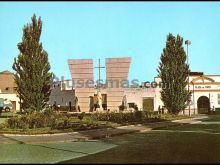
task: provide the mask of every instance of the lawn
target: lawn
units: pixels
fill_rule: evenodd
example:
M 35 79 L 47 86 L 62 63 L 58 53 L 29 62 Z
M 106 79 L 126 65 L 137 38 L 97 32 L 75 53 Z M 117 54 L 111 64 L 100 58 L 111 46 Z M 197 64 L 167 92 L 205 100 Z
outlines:
M 165 128 L 142 133 L 135 133 L 112 137 L 100 140 L 77 142 L 56 143 L 40 144 L 17 144 L 18 142 L 14 140 L 14 144 L 1 144 L 0 147 L 1 152 L 0 163 L 78 163 L 145 163 L 220 163 L 220 116 L 209 116 L 209 119 L 203 119 L 201 123 Z M 0 138 L 8 138 L 1 135 Z
M 95 153 L 100 152 L 104 150 L 109 149 L 116 146 L 114 144 L 110 144 L 98 141 L 95 141 L 91 142 L 73 142 L 53 144 L 8 144 L 0 145 L 1 154 L 0 159 L 0 163 L 33 163 L 56 163 L 60 161 L 62 161 Z
M 0 125 L 2 122 L 3 124 L 6 118 L 0 118 Z
M 118 144 L 118 146 L 109 150 L 96 154 L 78 158 L 63 162 L 61 163 L 220 163 L 220 116 L 209 116 L 209 119 L 203 119 L 203 122 L 195 124 L 186 125 L 155 130 L 145 133 L 139 133 L 120 136 L 105 140 L 105 142 Z
M 8 118 L 13 116 L 13 113 L 11 112 L 3 112 L 0 117 L 0 125 L 2 123 Z

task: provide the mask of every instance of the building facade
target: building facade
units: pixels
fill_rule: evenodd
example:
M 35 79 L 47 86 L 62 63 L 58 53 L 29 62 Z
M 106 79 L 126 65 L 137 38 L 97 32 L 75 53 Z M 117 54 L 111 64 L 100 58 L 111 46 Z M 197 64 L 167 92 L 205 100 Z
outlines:
M 207 113 L 213 110 L 213 109 L 217 110 L 220 106 L 220 75 L 206 75 L 205 76 L 203 72 L 191 72 L 189 76 L 189 83 L 186 87 L 186 89 L 191 91 L 191 96 L 190 101 L 188 105 L 185 110 L 182 111 L 181 114 L 191 115 L 194 114 L 203 113 Z M 161 88 L 157 87 L 156 92 L 156 98 L 155 96 L 156 102 L 156 106 L 163 106 L 163 103 L 160 97 L 162 96 L 160 94 Z M 159 83 L 162 80 L 158 77 L 155 77 L 155 82 Z
M 60 107 L 68 111 L 75 111 L 75 90 L 72 89 L 72 81 L 70 80 L 64 80 L 66 81 L 61 81 L 55 82 L 51 88 L 51 93 L 49 99 L 49 105 L 53 106 Z
M 154 81 L 157 85 L 156 87 L 137 86 L 135 87 L 123 87 L 119 85 L 123 81 L 127 81 L 131 60 L 130 56 L 124 58 L 106 58 L 106 83 L 103 84 L 98 88 L 93 82 L 88 85 L 88 81 L 94 82 L 94 78 L 93 71 L 94 68 L 92 59 L 74 59 L 68 60 L 68 62 L 73 82 L 76 83 L 73 88 L 75 95 L 78 99 L 78 103 L 82 111 L 87 112 L 92 112 L 96 109 L 95 107 L 98 93 L 96 92 L 100 91 L 102 96 L 102 100 L 103 106 L 108 108 L 101 108 L 102 110 L 119 111 L 119 107 L 126 101 L 127 107 L 132 104 L 137 104 L 138 109 L 142 110 L 151 111 L 157 111 L 164 106 L 162 101 L 160 91 L 161 93 L 162 87 L 158 85 L 162 82 L 161 81 L 160 77 L 155 77 Z M 207 113 L 213 109 L 217 109 L 220 108 L 220 75 L 205 75 L 201 72 L 191 72 L 189 76 L 189 87 L 186 85 L 186 89 L 191 91 L 192 94 L 189 102 L 187 108 L 179 114 L 184 114 L 189 115 L 201 113 Z M 81 86 L 77 86 L 77 81 L 82 81 Z M 117 82 L 120 82 L 118 87 Z M 84 83 L 87 82 L 87 85 Z
M 13 105 L 13 106 L 12 110 L 14 111 L 18 111 L 20 110 L 20 106 L 19 101 L 20 101 L 17 93 L 16 90 L 17 87 L 15 82 L 14 79 L 14 74 L 12 72 L 6 71 L 2 71 L 4 72 L 0 72 L 0 98 L 7 99 L 11 101 Z

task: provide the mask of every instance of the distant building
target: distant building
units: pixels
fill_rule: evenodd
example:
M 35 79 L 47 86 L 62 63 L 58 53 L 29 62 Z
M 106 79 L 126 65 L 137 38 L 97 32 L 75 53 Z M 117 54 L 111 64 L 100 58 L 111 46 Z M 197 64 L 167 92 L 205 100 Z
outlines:
M 49 105 L 54 106 L 59 106 L 64 109 L 71 111 L 75 111 L 75 92 L 73 88 L 72 90 L 72 83 L 70 79 L 70 81 L 66 80 L 64 81 L 55 82 L 52 87 L 51 92 L 49 99 Z
M 2 98 L 7 99 L 11 101 L 13 105 L 13 110 L 19 111 L 20 109 L 19 98 L 16 90 L 17 88 L 16 84 L 14 80 L 14 74 L 12 72 L 6 71 L 2 71 L 4 72 L 0 72 L 0 98 Z
M 127 57 L 125 58 L 106 58 L 106 74 L 107 84 L 104 83 L 100 88 L 95 85 L 85 85 L 86 82 L 93 81 L 94 83 L 94 79 L 93 70 L 94 68 L 92 59 L 74 59 L 68 60 L 68 62 L 73 82 L 76 83 L 72 88 L 75 90 L 75 95 L 78 99 L 79 106 L 81 106 L 82 111 L 88 112 L 92 112 L 96 109 L 97 99 L 97 92 L 100 91 L 102 95 L 102 105 L 101 109 L 104 110 L 119 111 L 119 107 L 123 104 L 123 99 L 126 98 L 126 102 L 129 110 L 129 105 L 136 104 L 140 110 L 157 111 L 164 106 L 162 101 L 160 91 L 163 89 L 158 84 L 162 83 L 160 77 L 155 77 L 154 82 L 157 82 L 157 87 L 149 87 L 143 86 L 123 88 L 115 86 L 110 86 L 111 80 L 115 81 L 119 81 L 127 80 L 131 59 L 132 58 Z M 190 72 L 189 79 L 189 89 L 192 93 L 190 100 L 190 104 L 182 113 L 187 114 L 208 113 L 213 108 L 220 108 L 220 75 L 204 75 L 203 72 Z M 77 86 L 77 82 L 81 82 L 80 86 Z M 188 86 L 185 87 L 188 89 Z
M 220 75 L 204 75 L 203 72 L 191 72 L 189 75 L 189 90 L 192 92 L 189 104 L 186 109 L 182 112 L 180 113 L 189 114 L 207 113 L 209 112 L 214 108 L 220 108 Z M 161 88 L 159 90 L 159 87 L 156 91 L 156 99 L 158 104 L 155 106 L 163 106 L 163 103 L 160 98 L 160 94 Z M 162 80 L 158 77 L 154 77 L 156 82 L 160 82 Z M 186 89 L 188 89 L 188 85 L 187 84 Z

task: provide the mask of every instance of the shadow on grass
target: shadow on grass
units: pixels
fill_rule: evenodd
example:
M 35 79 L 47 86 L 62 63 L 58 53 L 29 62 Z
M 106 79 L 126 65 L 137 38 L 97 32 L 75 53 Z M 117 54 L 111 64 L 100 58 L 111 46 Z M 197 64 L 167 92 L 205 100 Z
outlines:
M 63 149 L 52 147 L 47 146 L 40 144 L 40 142 L 35 144 L 27 143 L 26 143 L 21 140 L 16 139 L 12 137 L 4 136 L 5 135 L 0 135 L 1 136 L 3 136 L 2 137 L 15 142 L 18 144 L 25 144 L 31 146 L 35 147 L 33 146 L 41 147 L 45 148 L 50 149 L 61 151 L 70 152 L 74 153 L 78 153 L 86 155 L 90 154 L 89 153 L 77 151 L 67 150 L 68 149 Z
M 129 144 L 123 144 L 118 147 L 102 152 L 96 154 L 61 162 L 60 163 L 102 163 L 191 163 L 220 163 L 220 142 L 219 135 L 215 134 L 216 129 L 220 131 L 220 124 L 204 124 L 196 123 L 194 124 L 183 124 L 182 126 L 178 125 L 174 127 L 164 128 L 158 128 L 152 131 L 145 133 L 141 133 L 129 134 L 124 136 L 114 137 L 114 141 L 129 141 Z M 209 116 L 205 119 L 196 119 L 202 121 L 211 121 L 213 120 L 220 121 L 220 116 Z

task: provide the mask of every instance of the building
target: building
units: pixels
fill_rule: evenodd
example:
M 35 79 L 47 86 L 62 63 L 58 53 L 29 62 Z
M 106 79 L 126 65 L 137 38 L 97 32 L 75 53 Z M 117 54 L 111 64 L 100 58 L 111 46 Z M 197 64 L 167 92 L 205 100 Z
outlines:
M 205 75 L 202 73 L 203 74 L 194 75 L 190 75 L 190 91 L 192 91 L 191 102 L 190 107 L 187 108 L 190 109 L 191 113 L 207 113 L 210 109 L 215 108 L 220 108 L 220 75 Z
M 189 75 L 189 89 L 191 92 L 190 104 L 187 107 L 181 114 L 191 115 L 194 114 L 203 113 L 207 113 L 213 109 L 213 108 L 217 109 L 220 108 L 220 75 L 206 75 L 205 76 L 203 72 L 191 72 Z M 163 103 L 160 98 L 160 94 L 161 88 L 157 88 L 156 93 L 156 98 L 155 96 L 156 102 L 156 106 L 163 106 Z M 162 81 L 159 77 L 155 77 L 155 81 L 158 83 Z M 185 88 L 188 89 L 188 86 Z
M 51 93 L 49 99 L 49 105 L 53 106 L 57 106 L 61 108 L 62 109 L 69 111 L 75 111 L 75 90 L 72 89 L 72 81 L 70 80 L 66 80 L 64 81 L 59 81 L 54 83 L 51 89 Z
M 157 110 L 156 108 L 157 103 L 155 97 L 156 99 L 156 89 L 152 88 L 139 87 L 137 88 L 127 88 L 125 91 L 125 95 L 127 99 L 127 104 L 136 104 L 137 106 L 140 110 L 153 111 Z
M 131 60 L 130 56 L 123 58 L 106 58 L 106 82 L 99 85 L 94 83 L 94 79 L 93 70 L 94 68 L 92 59 L 72 59 L 68 60 L 70 70 L 72 79 L 74 83 L 72 89 L 75 90 L 75 95 L 78 99 L 78 103 L 82 111 L 87 112 L 92 112 L 97 108 L 94 108 L 97 103 L 97 97 L 100 90 L 102 97 L 102 107 L 107 107 L 102 109 L 103 110 L 119 111 L 119 107 L 123 104 L 123 100 L 126 99 L 126 105 L 136 104 L 140 110 L 156 111 L 164 106 L 161 97 L 160 92 L 163 88 L 158 84 L 162 83 L 160 77 L 155 77 L 153 82 L 158 85 L 154 87 L 139 86 L 133 87 L 121 87 L 120 84 L 123 81 L 127 81 Z M 189 77 L 189 89 L 192 93 L 189 106 L 180 114 L 189 114 L 189 115 L 201 113 L 206 113 L 213 108 L 220 108 L 220 75 L 204 75 L 203 72 L 190 72 Z M 101 68 L 99 65 L 97 68 Z M 185 87 L 188 89 L 188 86 Z
M 0 72 L 0 98 L 2 98 L 7 99 L 11 101 L 13 105 L 13 110 L 19 111 L 20 109 L 19 98 L 17 93 L 16 90 L 17 87 L 15 82 L 14 79 L 14 74 L 12 72 L 6 71 L 2 71 L 4 72 Z

